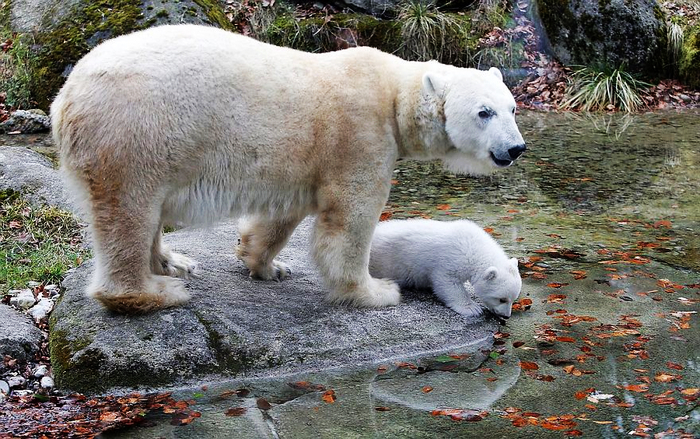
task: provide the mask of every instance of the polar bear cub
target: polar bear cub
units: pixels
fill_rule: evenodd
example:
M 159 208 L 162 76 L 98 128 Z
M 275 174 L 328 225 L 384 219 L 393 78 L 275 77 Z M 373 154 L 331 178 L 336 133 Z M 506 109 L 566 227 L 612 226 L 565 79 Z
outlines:
M 478 225 L 468 220 L 444 221 L 414 219 L 388 221 L 379 224 L 375 230 L 371 247 L 369 269 L 372 276 L 396 280 L 401 287 L 422 289 L 429 288 L 451 309 L 466 316 L 475 316 L 482 313 L 482 307 L 473 300 L 465 287 L 467 281 L 472 285 L 478 298 L 489 311 L 502 318 L 510 318 L 512 305 L 520 293 L 522 282 L 517 268 L 518 262 L 516 258 L 508 258 L 499 244 Z

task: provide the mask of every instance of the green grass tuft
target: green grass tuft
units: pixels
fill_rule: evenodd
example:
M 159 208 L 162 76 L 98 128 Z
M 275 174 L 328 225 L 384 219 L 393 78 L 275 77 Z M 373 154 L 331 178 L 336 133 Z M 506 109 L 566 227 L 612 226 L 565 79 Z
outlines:
M 76 266 L 85 258 L 89 257 L 89 251 L 82 246 L 81 226 L 70 213 L 51 207 L 33 207 L 14 191 L 4 191 L 0 196 L 0 293 L 4 294 L 11 289 L 26 287 L 28 281 L 35 281 L 46 284 L 60 282 L 64 273 L 69 269 Z
M 3 35 L 2 39 L 11 43 L 9 50 L 5 53 L 0 53 L 0 90 L 6 93 L 5 101 L 10 107 L 23 108 L 27 109 L 33 107 L 34 103 L 31 94 L 32 73 L 38 61 L 38 55 L 32 47 L 34 43 L 31 36 Z

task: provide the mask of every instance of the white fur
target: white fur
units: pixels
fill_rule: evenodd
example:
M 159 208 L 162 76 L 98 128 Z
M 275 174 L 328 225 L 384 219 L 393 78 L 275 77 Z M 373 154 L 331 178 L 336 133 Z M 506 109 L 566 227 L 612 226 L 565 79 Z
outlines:
M 510 317 L 512 305 L 520 293 L 522 283 L 517 267 L 517 258 L 508 258 L 498 243 L 478 225 L 468 220 L 448 221 L 439 221 L 420 219 L 381 222 L 376 228 L 371 247 L 369 270 L 373 276 L 395 280 L 404 288 L 431 289 L 449 307 L 462 315 L 473 316 L 481 313 L 481 308 L 470 296 L 464 284 L 469 281 L 483 305 L 496 315 L 506 318 Z
M 237 253 L 255 278 L 280 280 L 290 270 L 275 258 L 298 223 L 308 214 L 318 215 L 313 238 L 313 254 L 330 291 L 329 300 L 363 306 L 384 306 L 398 303 L 399 293 L 396 284 L 371 278 L 367 268 L 372 230 L 389 193 L 392 170 L 398 158 L 439 159 L 456 172 L 488 173 L 505 164 L 511 148 L 524 143 L 512 116 L 516 102 L 497 74 L 429 63 L 408 62 L 366 46 L 322 54 L 312 54 L 265 44 L 243 36 L 204 26 L 183 25 L 158 27 L 109 40 L 92 50 L 76 65 L 51 107 L 54 140 L 60 151 L 63 170 L 90 221 L 98 267 L 89 293 L 119 312 L 145 311 L 186 301 L 183 286 L 168 285 L 174 296 L 170 301 L 159 275 L 190 276 L 194 262 L 161 248 L 160 231 L 164 224 L 208 224 L 224 218 L 246 216 Z M 486 121 L 477 114 L 488 107 L 495 115 Z

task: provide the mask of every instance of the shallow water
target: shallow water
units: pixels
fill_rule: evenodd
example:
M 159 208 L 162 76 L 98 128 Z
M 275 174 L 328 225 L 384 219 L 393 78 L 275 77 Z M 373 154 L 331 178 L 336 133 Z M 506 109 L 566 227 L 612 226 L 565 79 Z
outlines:
M 401 359 L 362 370 L 346 369 L 264 380 L 241 380 L 176 391 L 177 398 L 194 399 L 202 417 L 187 426 L 171 426 L 169 416 L 152 417 L 155 426 L 116 432 L 114 437 L 411 437 L 563 437 L 567 436 L 614 437 L 669 431 L 700 435 L 700 334 L 698 316 L 700 292 L 700 112 L 624 115 L 524 113 L 517 119 L 530 149 L 513 167 L 486 178 L 457 177 L 443 172 L 437 163 L 401 162 L 384 217 L 403 218 L 421 216 L 439 219 L 470 218 L 489 230 L 510 255 L 519 257 L 524 282 L 521 298 L 532 302 L 514 314 L 495 341 L 438 357 Z M 257 397 L 273 403 L 270 410 L 257 409 Z M 226 409 L 241 407 L 240 416 L 225 416 Z M 242 388 L 251 391 L 243 398 L 228 391 Z M 327 389 L 334 389 L 335 401 L 322 397 Z

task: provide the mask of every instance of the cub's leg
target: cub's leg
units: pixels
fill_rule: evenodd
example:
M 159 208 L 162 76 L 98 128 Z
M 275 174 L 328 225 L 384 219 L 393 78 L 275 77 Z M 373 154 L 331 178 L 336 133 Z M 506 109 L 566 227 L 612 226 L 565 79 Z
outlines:
M 269 218 L 258 216 L 248 217 L 239 221 L 240 242 L 236 249 L 237 256 L 249 269 L 251 277 L 264 280 L 281 280 L 287 277 L 291 272 L 290 268 L 284 263 L 274 259 L 287 243 L 292 233 L 301 220 L 306 216 L 301 214 L 283 218 Z
M 177 277 L 185 279 L 195 276 L 196 262 L 193 260 L 181 254 L 171 251 L 169 247 L 162 243 L 162 223 L 158 228 L 153 240 L 151 248 L 151 271 L 155 274 Z
M 431 277 L 433 293 L 448 307 L 460 314 L 466 317 L 475 317 L 484 313 L 482 307 L 471 298 L 463 283 L 458 279 L 445 273 L 435 272 Z
M 172 277 L 153 274 L 151 264 L 151 253 L 156 234 L 160 232 L 160 201 L 153 194 L 135 195 L 144 189 L 129 191 L 125 184 L 111 186 L 107 183 L 97 180 L 89 187 L 92 215 L 92 231 L 96 266 L 92 283 L 88 289 L 88 295 L 98 300 L 109 309 L 121 313 L 141 313 L 177 305 L 186 302 L 190 297 L 181 281 Z
M 385 200 L 388 195 L 388 187 L 382 197 L 375 194 L 355 194 L 356 205 L 329 193 L 325 194 L 315 226 L 313 236 L 313 255 L 330 291 L 328 301 L 363 307 L 381 307 L 398 304 L 400 300 L 399 286 L 391 280 L 372 278 L 368 270 L 371 238 Z

